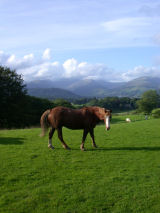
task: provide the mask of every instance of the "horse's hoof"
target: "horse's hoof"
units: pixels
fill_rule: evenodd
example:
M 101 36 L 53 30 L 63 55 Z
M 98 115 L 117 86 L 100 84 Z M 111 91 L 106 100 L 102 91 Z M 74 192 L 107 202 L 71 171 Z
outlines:
M 80 147 L 81 151 L 85 151 L 85 148 L 81 146 Z
M 71 150 L 71 148 L 70 147 L 66 147 L 67 150 Z
M 62 146 L 65 148 L 63 149 L 71 150 L 70 147 L 66 146 Z
M 48 148 L 53 149 L 55 148 L 50 144 L 49 143 Z

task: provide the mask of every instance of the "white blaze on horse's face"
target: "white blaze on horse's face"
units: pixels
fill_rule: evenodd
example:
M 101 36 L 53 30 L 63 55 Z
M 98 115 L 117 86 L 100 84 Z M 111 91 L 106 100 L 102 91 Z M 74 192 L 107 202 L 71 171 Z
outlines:
M 109 117 L 107 114 L 105 123 L 106 125 L 106 130 L 109 130 L 110 128 L 110 115 Z
M 109 110 L 105 109 L 105 120 L 106 130 L 109 130 L 110 128 L 110 124 L 111 114 L 112 110 Z

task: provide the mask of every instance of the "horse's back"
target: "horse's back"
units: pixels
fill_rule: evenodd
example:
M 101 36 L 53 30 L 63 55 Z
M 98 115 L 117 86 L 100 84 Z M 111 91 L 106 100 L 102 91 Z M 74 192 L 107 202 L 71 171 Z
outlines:
M 90 112 L 89 114 L 86 109 L 71 109 L 66 107 L 62 107 L 60 106 L 52 109 L 50 113 L 50 120 L 52 120 L 52 125 L 56 128 L 58 128 L 64 126 L 71 129 L 84 129 L 86 125 L 89 125 L 90 115 L 89 117 Z

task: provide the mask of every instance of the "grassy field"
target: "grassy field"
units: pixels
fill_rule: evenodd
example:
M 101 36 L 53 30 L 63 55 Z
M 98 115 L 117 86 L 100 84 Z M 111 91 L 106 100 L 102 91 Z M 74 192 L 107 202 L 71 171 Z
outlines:
M 146 120 L 142 117 L 132 115 L 133 122 L 129 123 L 124 122 L 125 116 L 121 116 L 113 117 L 111 131 L 105 131 L 105 126 L 101 125 L 97 126 L 95 130 L 95 136 L 98 149 L 93 149 L 91 145 L 91 140 L 88 135 L 85 145 L 86 149 L 85 153 L 79 150 L 82 135 L 82 131 L 73 131 L 64 128 L 64 138 L 67 143 L 72 149 L 68 151 L 63 149 L 57 137 L 57 133 L 53 136 L 55 150 L 49 150 L 47 146 L 47 135 L 43 138 L 39 138 L 40 129 L 8 130 L 0 130 L 0 212 L 5 213 L 48 213 L 55 212 L 65 213 L 69 212 L 86 213 L 93 212 L 134 213 L 147 213 L 149 212 L 156 213 L 160 212 L 160 119 L 152 119 Z

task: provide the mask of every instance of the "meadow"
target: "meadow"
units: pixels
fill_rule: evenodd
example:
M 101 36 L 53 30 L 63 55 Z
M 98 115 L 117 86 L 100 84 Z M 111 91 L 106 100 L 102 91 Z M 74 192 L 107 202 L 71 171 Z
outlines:
M 48 149 L 47 144 L 48 139 L 47 134 L 44 138 L 39 138 L 40 128 L 9 130 L 0 130 L 0 213 L 52 213 L 86 213 L 99 212 L 126 213 L 151 213 L 160 212 L 160 119 L 152 119 L 144 120 L 144 116 L 131 115 L 132 123 L 127 123 L 124 121 L 126 116 L 113 116 L 110 131 L 106 131 L 104 125 L 98 125 L 95 129 L 95 137 L 98 149 L 92 148 L 90 135 L 88 135 L 85 145 L 86 151 L 81 151 L 80 146 L 82 135 L 82 131 L 75 131 L 64 128 L 64 139 L 72 150 L 64 150 L 61 145 L 56 132 L 53 138 L 54 150 Z

